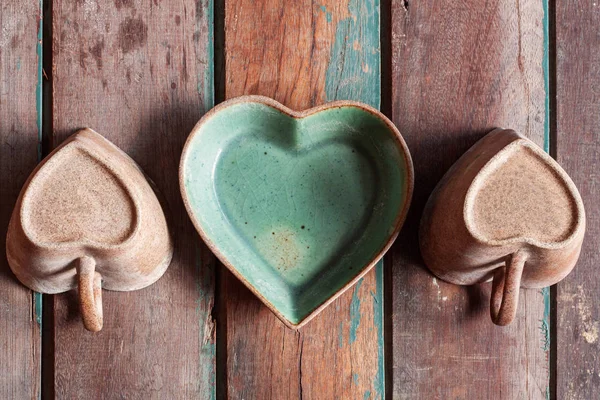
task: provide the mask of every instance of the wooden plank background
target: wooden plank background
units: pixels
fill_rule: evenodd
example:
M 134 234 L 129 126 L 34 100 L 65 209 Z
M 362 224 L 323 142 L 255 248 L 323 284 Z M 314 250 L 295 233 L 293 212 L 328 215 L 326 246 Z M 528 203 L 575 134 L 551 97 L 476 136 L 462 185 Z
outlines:
M 600 7 L 595 3 L 532 1 L 455 2 L 390 0 L 299 1 L 271 0 L 180 0 L 48 1 L 50 17 L 43 21 L 40 2 L 7 0 L 0 4 L 0 242 L 4 242 L 6 228 L 18 191 L 38 159 L 78 129 L 89 125 L 130 154 L 156 183 L 167 203 L 176 244 L 175 258 L 165 276 L 150 288 L 130 293 L 104 292 L 105 327 L 95 335 L 83 329 L 74 292 L 45 298 L 44 337 L 41 341 L 41 298 L 17 283 L 2 255 L 0 265 L 0 398 L 119 398 L 370 399 L 523 398 L 592 399 L 600 390 L 598 277 L 599 195 L 596 170 L 600 160 L 600 35 Z M 265 94 L 297 110 L 337 99 L 355 99 L 384 109 L 399 127 L 412 153 L 416 175 L 414 200 L 404 230 L 385 260 L 385 275 L 381 264 L 300 331 L 288 330 L 209 253 L 194 231 L 180 200 L 177 171 L 182 145 L 194 124 L 215 102 L 215 87 L 219 87 L 217 101 L 244 94 Z M 554 154 L 581 189 L 588 217 L 587 235 L 578 267 L 549 297 L 548 290 L 523 292 L 517 318 L 509 327 L 494 327 L 489 318 L 489 286 L 454 287 L 432 277 L 422 265 L 415 236 L 425 200 L 445 171 L 471 145 L 496 125 L 517 129 Z M 42 41 L 49 44 L 44 60 L 52 101 L 41 105 Z M 42 344 L 47 355 L 40 371 Z M 42 113 L 48 122 L 42 138 Z
M 415 191 L 410 213 L 402 233 L 392 249 L 393 331 L 393 397 L 400 399 L 429 398 L 545 399 L 548 391 L 549 330 L 546 319 L 544 295 L 539 291 L 522 291 L 517 317 L 511 325 L 502 328 L 492 325 L 489 314 L 490 285 L 460 287 L 438 280 L 424 268 L 418 249 L 418 223 L 427 198 L 444 173 L 472 144 L 495 127 L 509 127 L 526 135 L 542 147 L 545 143 L 546 97 L 543 66 L 544 56 L 543 3 L 538 1 L 510 3 L 503 1 L 484 2 L 475 0 L 462 2 L 410 1 L 394 0 L 392 4 L 392 106 L 393 120 L 405 137 L 415 165 Z
M 104 311 L 104 328 L 96 334 L 85 331 L 82 325 L 74 292 L 54 297 L 55 331 L 54 385 L 57 398 L 110 398 L 145 399 L 214 398 L 215 333 L 212 315 L 214 278 L 211 258 L 199 248 L 200 242 L 183 207 L 178 184 L 179 159 L 185 139 L 203 112 L 213 105 L 212 32 L 212 4 L 205 2 L 180 2 L 128 0 L 109 2 L 56 0 L 53 4 L 53 145 L 57 145 L 79 128 L 91 127 L 128 153 L 156 184 L 167 202 L 175 247 L 174 259 L 166 273 L 157 283 L 143 290 L 125 293 L 105 291 L 103 295 Z
M 597 1 L 580 3 L 556 2 L 556 155 L 559 162 L 571 176 L 580 190 L 586 211 L 587 225 L 581 256 L 575 269 L 564 281 L 557 285 L 556 341 L 557 345 L 556 399 L 597 399 L 600 392 L 600 303 L 597 298 L 600 291 L 600 275 L 597 270 L 600 263 L 600 175 L 598 171 L 600 164 L 600 5 Z
M 41 130 L 41 30 L 41 3 L 30 1 L 9 0 L 0 2 L 0 241 L 2 248 L 0 259 L 0 399 L 14 399 L 39 398 L 41 384 L 40 365 L 41 343 L 41 298 L 20 284 L 12 273 L 6 260 L 4 246 L 9 220 L 20 189 L 37 162 Z

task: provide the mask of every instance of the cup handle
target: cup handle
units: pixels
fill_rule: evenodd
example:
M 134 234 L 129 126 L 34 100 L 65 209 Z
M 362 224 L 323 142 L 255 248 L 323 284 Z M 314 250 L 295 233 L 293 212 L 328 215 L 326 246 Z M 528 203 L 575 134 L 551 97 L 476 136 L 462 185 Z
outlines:
M 511 255 L 505 266 L 495 270 L 493 278 L 492 295 L 491 294 L 490 309 L 491 318 L 495 325 L 504 326 L 510 324 L 515 317 L 518 304 L 521 278 L 524 266 L 528 256 L 521 249 L 515 253 Z
M 93 332 L 101 331 L 103 324 L 102 295 L 101 284 L 101 275 L 95 271 L 96 264 L 94 258 L 85 256 L 78 259 L 78 267 L 77 267 L 79 282 L 79 296 L 80 308 L 84 325 L 87 330 Z

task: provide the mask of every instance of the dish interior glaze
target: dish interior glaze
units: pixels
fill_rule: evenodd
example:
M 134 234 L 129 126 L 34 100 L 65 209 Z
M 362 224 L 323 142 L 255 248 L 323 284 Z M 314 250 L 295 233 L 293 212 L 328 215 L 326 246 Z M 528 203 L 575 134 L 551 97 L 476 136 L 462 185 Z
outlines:
M 385 247 L 407 200 L 408 174 L 405 157 L 400 151 L 389 127 L 380 119 L 366 110 L 351 105 L 326 109 L 302 118 L 295 118 L 262 103 L 237 103 L 222 109 L 204 120 L 187 146 L 182 165 L 182 178 L 189 208 L 213 250 L 217 248 L 222 261 L 231 266 L 292 324 L 297 324 L 359 274 Z

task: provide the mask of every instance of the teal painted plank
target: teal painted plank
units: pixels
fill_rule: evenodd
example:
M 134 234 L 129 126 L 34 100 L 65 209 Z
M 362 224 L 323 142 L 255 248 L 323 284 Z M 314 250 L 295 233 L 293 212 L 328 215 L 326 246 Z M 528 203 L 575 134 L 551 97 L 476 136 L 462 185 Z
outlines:
M 542 0 L 543 10 L 544 15 L 542 20 L 543 38 L 543 53 L 542 66 L 544 77 L 544 86 L 546 95 L 544 104 L 545 108 L 544 133 L 544 150 L 549 153 L 550 151 L 550 120 L 551 116 L 550 103 L 550 96 L 553 95 L 550 91 L 550 86 L 549 81 L 550 77 L 549 66 L 549 48 L 550 44 L 549 29 L 549 9 L 548 0 Z
M 207 33 L 206 59 L 209 61 L 204 71 L 204 86 L 202 90 L 198 89 L 198 94 L 203 95 L 205 112 L 214 107 L 216 95 L 215 76 L 215 9 L 214 0 L 204 0 L 203 7 L 206 13 Z M 200 85 L 201 80 L 199 76 L 198 81 L 198 85 Z
M 353 291 L 352 300 L 350 306 L 350 330 L 348 344 L 352 345 L 356 340 L 357 331 L 359 326 L 361 317 L 360 308 L 360 299 L 358 295 L 361 286 L 363 282 L 363 279 L 360 279 L 354 287 Z
M 216 326 L 210 314 L 214 305 L 215 287 L 215 257 L 201 241 L 196 251 L 199 257 L 197 263 L 199 279 L 197 286 L 199 297 L 197 311 L 199 317 L 201 338 L 202 338 L 199 370 L 201 371 L 202 380 L 205 384 L 200 385 L 201 397 L 206 399 L 215 400 L 217 396 L 217 378 L 216 363 L 217 351 Z M 205 51 L 207 64 L 204 70 L 203 89 L 198 88 L 198 94 L 203 95 L 203 112 L 210 110 L 215 104 L 216 93 L 215 76 L 215 9 L 214 0 L 203 0 L 202 9 L 205 10 L 207 28 L 206 47 Z M 198 86 L 202 80 L 198 76 Z M 213 361 L 206 364 L 206 360 Z M 208 309 L 209 314 L 205 315 Z
M 350 0 L 348 7 L 349 16 L 338 22 L 336 29 L 335 39 L 331 51 L 330 60 L 326 75 L 326 97 L 328 101 L 339 100 L 354 100 L 366 103 L 376 108 L 380 108 L 381 93 L 379 16 L 379 0 Z
M 206 310 L 212 310 L 214 303 L 215 271 L 215 258 L 206 247 L 204 244 L 200 243 L 196 246 L 197 260 L 196 262 L 198 279 L 196 286 L 198 296 L 197 300 L 196 313 L 198 317 L 199 324 L 200 356 L 198 360 L 202 383 L 199 387 L 199 394 L 202 399 L 213 400 L 217 397 L 216 364 L 216 327 L 211 315 Z
M 548 0 L 542 0 L 544 17 L 542 21 L 543 31 L 543 53 L 542 66 L 544 77 L 545 98 L 544 141 L 544 150 L 549 153 L 551 145 L 550 124 L 551 115 L 550 104 L 550 96 L 554 95 L 550 91 L 550 86 L 549 81 L 550 77 L 549 64 L 549 49 L 550 45 L 549 26 L 549 7 Z M 544 305 L 543 317 L 540 323 L 541 343 L 542 349 L 547 355 L 547 365 L 548 371 L 552 370 L 550 353 L 552 344 L 550 322 L 551 297 L 550 288 L 549 287 L 541 289 Z M 546 398 L 550 400 L 551 392 L 551 383 L 549 378 L 546 390 Z
M 36 51 L 37 57 L 37 73 L 36 96 L 36 121 L 38 141 L 37 148 L 38 161 L 43 160 L 43 150 L 42 146 L 43 138 L 43 126 L 42 122 L 43 116 L 43 100 L 42 96 L 43 92 L 43 30 L 44 25 L 43 12 L 43 0 L 39 0 L 38 4 L 37 37 Z M 34 308 L 34 317 L 39 329 L 39 340 L 40 352 L 42 343 L 42 324 L 43 302 L 42 294 L 38 292 L 32 292 Z M 39 384 L 41 389 L 42 364 L 40 359 L 38 368 L 39 372 L 40 380 Z M 38 393 L 38 399 L 42 399 L 42 389 Z
M 381 64 L 380 21 L 380 5 L 379 0 L 350 0 L 348 7 L 349 16 L 338 22 L 336 29 L 335 40 L 331 50 L 330 60 L 326 75 L 326 97 L 328 101 L 337 100 L 354 100 L 366 103 L 376 108 L 380 108 L 381 100 Z M 373 379 L 373 393 L 366 391 L 363 398 L 383 398 L 385 394 L 385 370 L 384 365 L 385 351 L 384 347 L 383 290 L 383 259 L 375 265 L 376 285 L 376 292 L 371 292 L 373 305 L 373 321 L 376 331 L 372 333 L 377 339 L 377 371 Z M 352 345 L 356 340 L 357 331 L 361 321 L 359 290 L 363 279 L 354 286 L 352 301 L 350 307 L 350 328 L 348 344 Z M 322 5 L 321 11 L 329 13 Z M 326 20 L 331 21 L 330 13 Z M 343 346 L 341 339 L 338 346 Z
M 42 97 L 43 75 L 43 0 L 39 0 L 38 7 L 38 19 L 36 53 L 37 53 L 37 73 L 36 96 L 36 112 L 37 116 L 36 120 L 38 140 L 38 144 L 37 148 L 38 152 L 38 161 L 41 161 L 43 157 L 42 141 L 43 135 L 42 127 L 43 109 Z M 42 330 L 42 294 L 35 292 L 33 294 L 34 299 L 35 319 L 40 329 L 40 335 Z
M 377 369 L 377 373 L 374 379 L 373 385 L 375 389 L 376 398 L 383 398 L 385 395 L 385 370 L 384 366 L 385 358 L 384 335 L 384 319 L 383 315 L 384 305 L 383 301 L 384 291 L 384 274 L 383 270 L 384 264 L 381 260 L 377 265 L 375 270 L 376 276 L 376 291 L 373 295 L 373 314 L 374 324 L 377 330 L 377 360 L 378 364 Z

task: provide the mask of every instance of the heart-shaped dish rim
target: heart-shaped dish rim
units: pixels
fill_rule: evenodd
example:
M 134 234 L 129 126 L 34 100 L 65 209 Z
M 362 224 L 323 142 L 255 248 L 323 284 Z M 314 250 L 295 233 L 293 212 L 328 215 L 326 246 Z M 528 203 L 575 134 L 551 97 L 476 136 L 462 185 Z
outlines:
M 398 129 L 386 116 L 376 109 L 363 103 L 347 100 L 343 100 L 331 102 L 301 111 L 295 111 L 285 106 L 272 98 L 256 95 L 244 95 L 223 102 L 213 108 L 205 114 L 193 128 L 187 139 L 182 152 L 179 169 L 179 180 L 181 195 L 188 214 L 194 226 L 207 246 L 228 269 L 238 279 L 256 296 L 289 328 L 298 329 L 306 324 L 326 307 L 368 273 L 389 249 L 397 237 L 406 217 L 412 198 L 414 183 L 414 172 L 411 155 L 407 146 Z M 190 145 L 206 121 L 219 112 L 227 108 L 242 103 L 249 103 L 262 104 L 272 108 L 294 119 L 299 120 L 329 109 L 343 107 L 354 107 L 370 113 L 382 121 L 387 127 L 396 140 L 397 145 L 405 160 L 406 180 L 406 197 L 401 209 L 394 221 L 394 228 L 390 232 L 387 240 L 383 246 L 371 260 L 363 267 L 359 269 L 357 274 L 332 295 L 315 308 L 307 315 L 295 324 L 290 321 L 253 286 L 246 279 L 227 259 L 220 251 L 218 247 L 206 233 L 197 219 L 189 201 L 184 180 L 184 171 Z
M 474 239 L 484 244 L 492 246 L 501 246 L 513 244 L 527 244 L 542 249 L 558 249 L 566 247 L 577 238 L 585 227 L 585 215 L 584 206 L 579 191 L 570 177 L 554 159 L 528 138 L 518 134 L 518 137 L 499 151 L 482 167 L 473 180 L 466 193 L 463 211 L 463 216 L 467 229 Z M 523 236 L 519 236 L 500 240 L 487 238 L 481 235 L 475 227 L 473 212 L 475 199 L 485 180 L 501 166 L 497 166 L 505 161 L 521 146 L 531 151 L 555 174 L 560 178 L 567 189 L 574 202 L 576 218 L 575 225 L 567 237 L 563 240 L 547 242 Z

